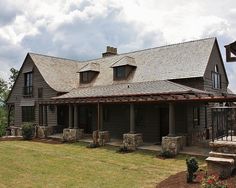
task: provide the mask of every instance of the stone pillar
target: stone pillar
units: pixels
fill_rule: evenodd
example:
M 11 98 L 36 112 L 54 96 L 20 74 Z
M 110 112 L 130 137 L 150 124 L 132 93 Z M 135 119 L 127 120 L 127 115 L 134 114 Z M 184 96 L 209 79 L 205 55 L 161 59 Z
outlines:
M 134 108 L 134 104 L 130 104 L 130 133 L 133 134 L 135 133 L 135 117 Z
M 73 107 L 70 103 L 69 105 L 69 129 L 72 129 L 73 127 Z
M 175 136 L 175 112 L 174 105 L 175 104 L 171 103 L 169 105 L 169 132 L 168 136 L 171 137 Z
M 78 129 L 78 105 L 75 104 L 74 107 L 74 129 Z
M 48 122 L 47 124 L 47 105 L 43 105 L 43 126 L 47 126 Z

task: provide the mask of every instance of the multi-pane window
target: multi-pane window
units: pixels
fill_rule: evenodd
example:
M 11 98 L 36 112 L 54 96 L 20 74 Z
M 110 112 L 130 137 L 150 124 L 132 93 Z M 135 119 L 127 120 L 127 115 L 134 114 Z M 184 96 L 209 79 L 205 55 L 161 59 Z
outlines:
M 84 72 L 80 72 L 80 83 L 89 83 L 95 78 L 98 73 L 97 71 L 86 71 Z
M 193 123 L 194 127 L 196 127 L 200 125 L 200 107 L 193 107 Z
M 114 74 L 115 77 L 114 78 L 118 80 L 121 79 L 125 79 L 126 75 L 126 71 L 125 73 L 126 70 L 124 66 L 120 66 L 115 68 L 114 67 L 114 71 L 115 75 Z
M 33 76 L 32 72 L 27 72 L 29 73 L 25 73 L 24 76 L 24 82 L 23 95 L 26 96 L 32 96 L 33 94 Z
M 89 72 L 82 72 L 81 75 L 81 82 L 83 83 L 85 83 L 89 82 Z
M 221 75 L 219 73 L 217 65 L 216 64 L 215 69 L 212 73 L 212 87 L 215 89 L 220 89 L 221 87 Z
M 23 106 L 22 109 L 22 122 L 34 122 L 35 118 L 35 113 L 34 106 Z

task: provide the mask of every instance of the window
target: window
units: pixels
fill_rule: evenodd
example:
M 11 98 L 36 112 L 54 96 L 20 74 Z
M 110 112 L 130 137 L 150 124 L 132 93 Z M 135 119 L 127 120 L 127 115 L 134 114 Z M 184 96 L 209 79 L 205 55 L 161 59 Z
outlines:
M 35 119 L 34 106 L 23 106 L 22 109 L 22 122 L 34 122 Z
M 114 78 L 118 80 L 120 79 L 124 79 L 126 76 L 125 72 L 126 74 L 126 70 L 124 66 L 120 66 L 115 68 L 114 67 L 114 71 L 115 75 L 114 73 Z
M 32 96 L 33 94 L 33 79 L 32 72 L 27 72 L 29 73 L 25 73 L 24 76 L 24 84 L 23 95 L 26 96 Z
M 38 88 L 38 98 L 42 98 L 43 96 L 43 88 Z
M 84 72 L 80 72 L 80 83 L 90 83 L 96 76 L 97 74 L 98 76 L 98 72 L 94 71 L 86 71 Z
M 215 89 L 220 89 L 221 87 L 221 75 L 220 75 L 218 70 L 218 66 L 216 64 L 215 69 L 212 73 L 212 87 Z
M 200 107 L 194 107 L 193 110 L 193 126 L 195 127 L 200 126 Z
M 89 82 L 89 73 L 87 72 L 82 72 L 81 75 L 81 82 L 85 83 Z

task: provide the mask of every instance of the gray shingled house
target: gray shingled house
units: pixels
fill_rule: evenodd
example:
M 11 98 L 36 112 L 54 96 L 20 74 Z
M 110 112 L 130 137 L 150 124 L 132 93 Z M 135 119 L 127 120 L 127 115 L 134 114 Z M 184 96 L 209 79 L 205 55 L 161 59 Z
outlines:
M 17 79 L 7 101 L 9 109 L 9 114 L 14 114 L 14 120 L 10 124 L 14 133 L 25 122 L 33 122 L 38 128 L 38 136 L 43 137 L 57 133 L 64 133 L 64 139 L 79 139 L 83 134 L 90 135 L 97 129 L 99 138 L 107 138 L 109 133 L 111 138 L 121 139 L 138 144 L 141 139 L 145 142 L 161 143 L 163 137 L 170 138 L 181 138 L 181 143 L 192 145 L 202 143 L 209 139 L 211 132 L 211 112 L 209 107 L 218 103 L 235 101 L 235 95 L 227 93 L 228 80 L 216 37 L 170 45 L 137 51 L 117 55 L 117 49 L 109 46 L 101 58 L 85 61 L 78 61 L 32 53 L 28 53 L 24 61 Z

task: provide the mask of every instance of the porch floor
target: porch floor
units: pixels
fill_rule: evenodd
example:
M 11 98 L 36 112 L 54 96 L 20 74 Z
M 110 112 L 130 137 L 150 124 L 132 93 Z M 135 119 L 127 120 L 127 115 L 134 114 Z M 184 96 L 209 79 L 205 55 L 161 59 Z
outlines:
M 179 152 L 181 154 L 195 156 L 207 157 L 209 156 L 210 148 L 205 148 L 198 146 L 187 146 L 189 147 L 184 147 L 184 149 Z M 161 152 L 161 145 L 158 145 L 154 143 L 148 143 L 144 142 L 143 145 L 138 147 L 139 150 L 144 150 L 157 152 Z M 106 145 L 114 146 L 116 147 L 120 147 L 122 144 L 122 140 L 120 139 L 111 139 L 110 142 L 106 143 Z M 81 142 L 90 143 L 92 143 L 93 142 L 92 135 L 87 135 L 83 138 L 78 140 Z M 49 138 L 59 139 L 63 139 L 63 134 L 53 134 L 55 135 L 50 135 Z M 235 136 L 235 140 L 236 142 L 236 138 Z

